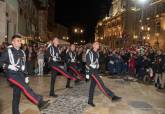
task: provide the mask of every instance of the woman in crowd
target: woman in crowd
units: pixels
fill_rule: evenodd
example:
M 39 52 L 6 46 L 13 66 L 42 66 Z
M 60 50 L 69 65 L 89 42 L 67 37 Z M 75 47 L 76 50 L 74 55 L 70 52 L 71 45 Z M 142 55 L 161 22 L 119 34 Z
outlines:
M 42 76 L 43 74 L 44 60 L 44 51 L 42 46 L 38 48 L 40 49 L 39 50 L 37 54 L 38 66 L 38 76 Z

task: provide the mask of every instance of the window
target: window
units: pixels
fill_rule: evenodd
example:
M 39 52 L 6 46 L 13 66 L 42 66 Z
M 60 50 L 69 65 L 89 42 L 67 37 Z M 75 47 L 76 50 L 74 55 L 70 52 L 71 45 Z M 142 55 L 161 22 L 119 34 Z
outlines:
M 160 21 L 158 22 L 156 22 L 156 32 L 159 33 L 160 33 L 161 29 L 161 26 Z

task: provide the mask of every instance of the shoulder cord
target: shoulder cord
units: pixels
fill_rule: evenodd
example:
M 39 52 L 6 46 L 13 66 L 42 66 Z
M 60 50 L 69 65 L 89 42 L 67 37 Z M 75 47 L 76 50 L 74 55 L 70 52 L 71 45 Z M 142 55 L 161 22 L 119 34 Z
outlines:
M 13 54 L 10 48 L 8 48 L 9 60 L 12 65 L 13 65 L 18 65 L 20 61 L 20 57 L 17 61 L 16 64 L 15 64 Z
M 97 57 L 95 61 L 94 62 L 93 54 L 90 50 L 89 55 L 89 57 L 92 65 L 93 64 L 98 64 L 98 59 Z M 99 54 L 97 54 L 98 56 L 99 58 Z
M 74 57 L 72 53 L 73 52 L 69 52 L 69 55 L 72 61 L 73 59 L 75 62 L 76 57 L 76 53 Z
M 51 45 L 50 47 L 50 53 L 52 57 L 58 59 L 56 58 L 60 58 L 59 57 L 58 53 L 56 53 L 55 54 L 54 49 Z

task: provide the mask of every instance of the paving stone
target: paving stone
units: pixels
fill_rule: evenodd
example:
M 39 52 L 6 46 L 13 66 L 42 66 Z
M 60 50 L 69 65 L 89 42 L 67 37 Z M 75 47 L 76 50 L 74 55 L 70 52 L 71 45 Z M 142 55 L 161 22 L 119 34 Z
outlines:
M 128 103 L 128 104 L 134 108 L 140 109 L 146 111 L 152 110 L 152 105 L 149 104 L 143 101 L 132 101 Z
M 85 107 L 86 109 L 87 103 L 89 88 L 90 83 L 84 83 L 86 82 L 82 83 L 82 81 L 79 85 L 73 86 L 75 87 L 71 89 L 67 89 L 65 93 L 61 96 L 60 95 L 57 99 L 53 99 L 51 102 L 50 106 L 46 109 L 41 112 L 41 114 L 83 114 Z M 96 90 L 96 95 L 98 95 L 98 93 Z

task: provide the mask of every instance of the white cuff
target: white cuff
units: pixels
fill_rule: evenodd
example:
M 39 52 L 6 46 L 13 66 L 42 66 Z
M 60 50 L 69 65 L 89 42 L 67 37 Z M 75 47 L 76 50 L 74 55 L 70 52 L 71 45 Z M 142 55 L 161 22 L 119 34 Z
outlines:
M 25 79 L 25 83 L 28 84 L 29 82 L 29 77 L 26 77 Z
M 94 69 L 96 68 L 96 65 L 92 64 L 89 65 L 89 66 Z

